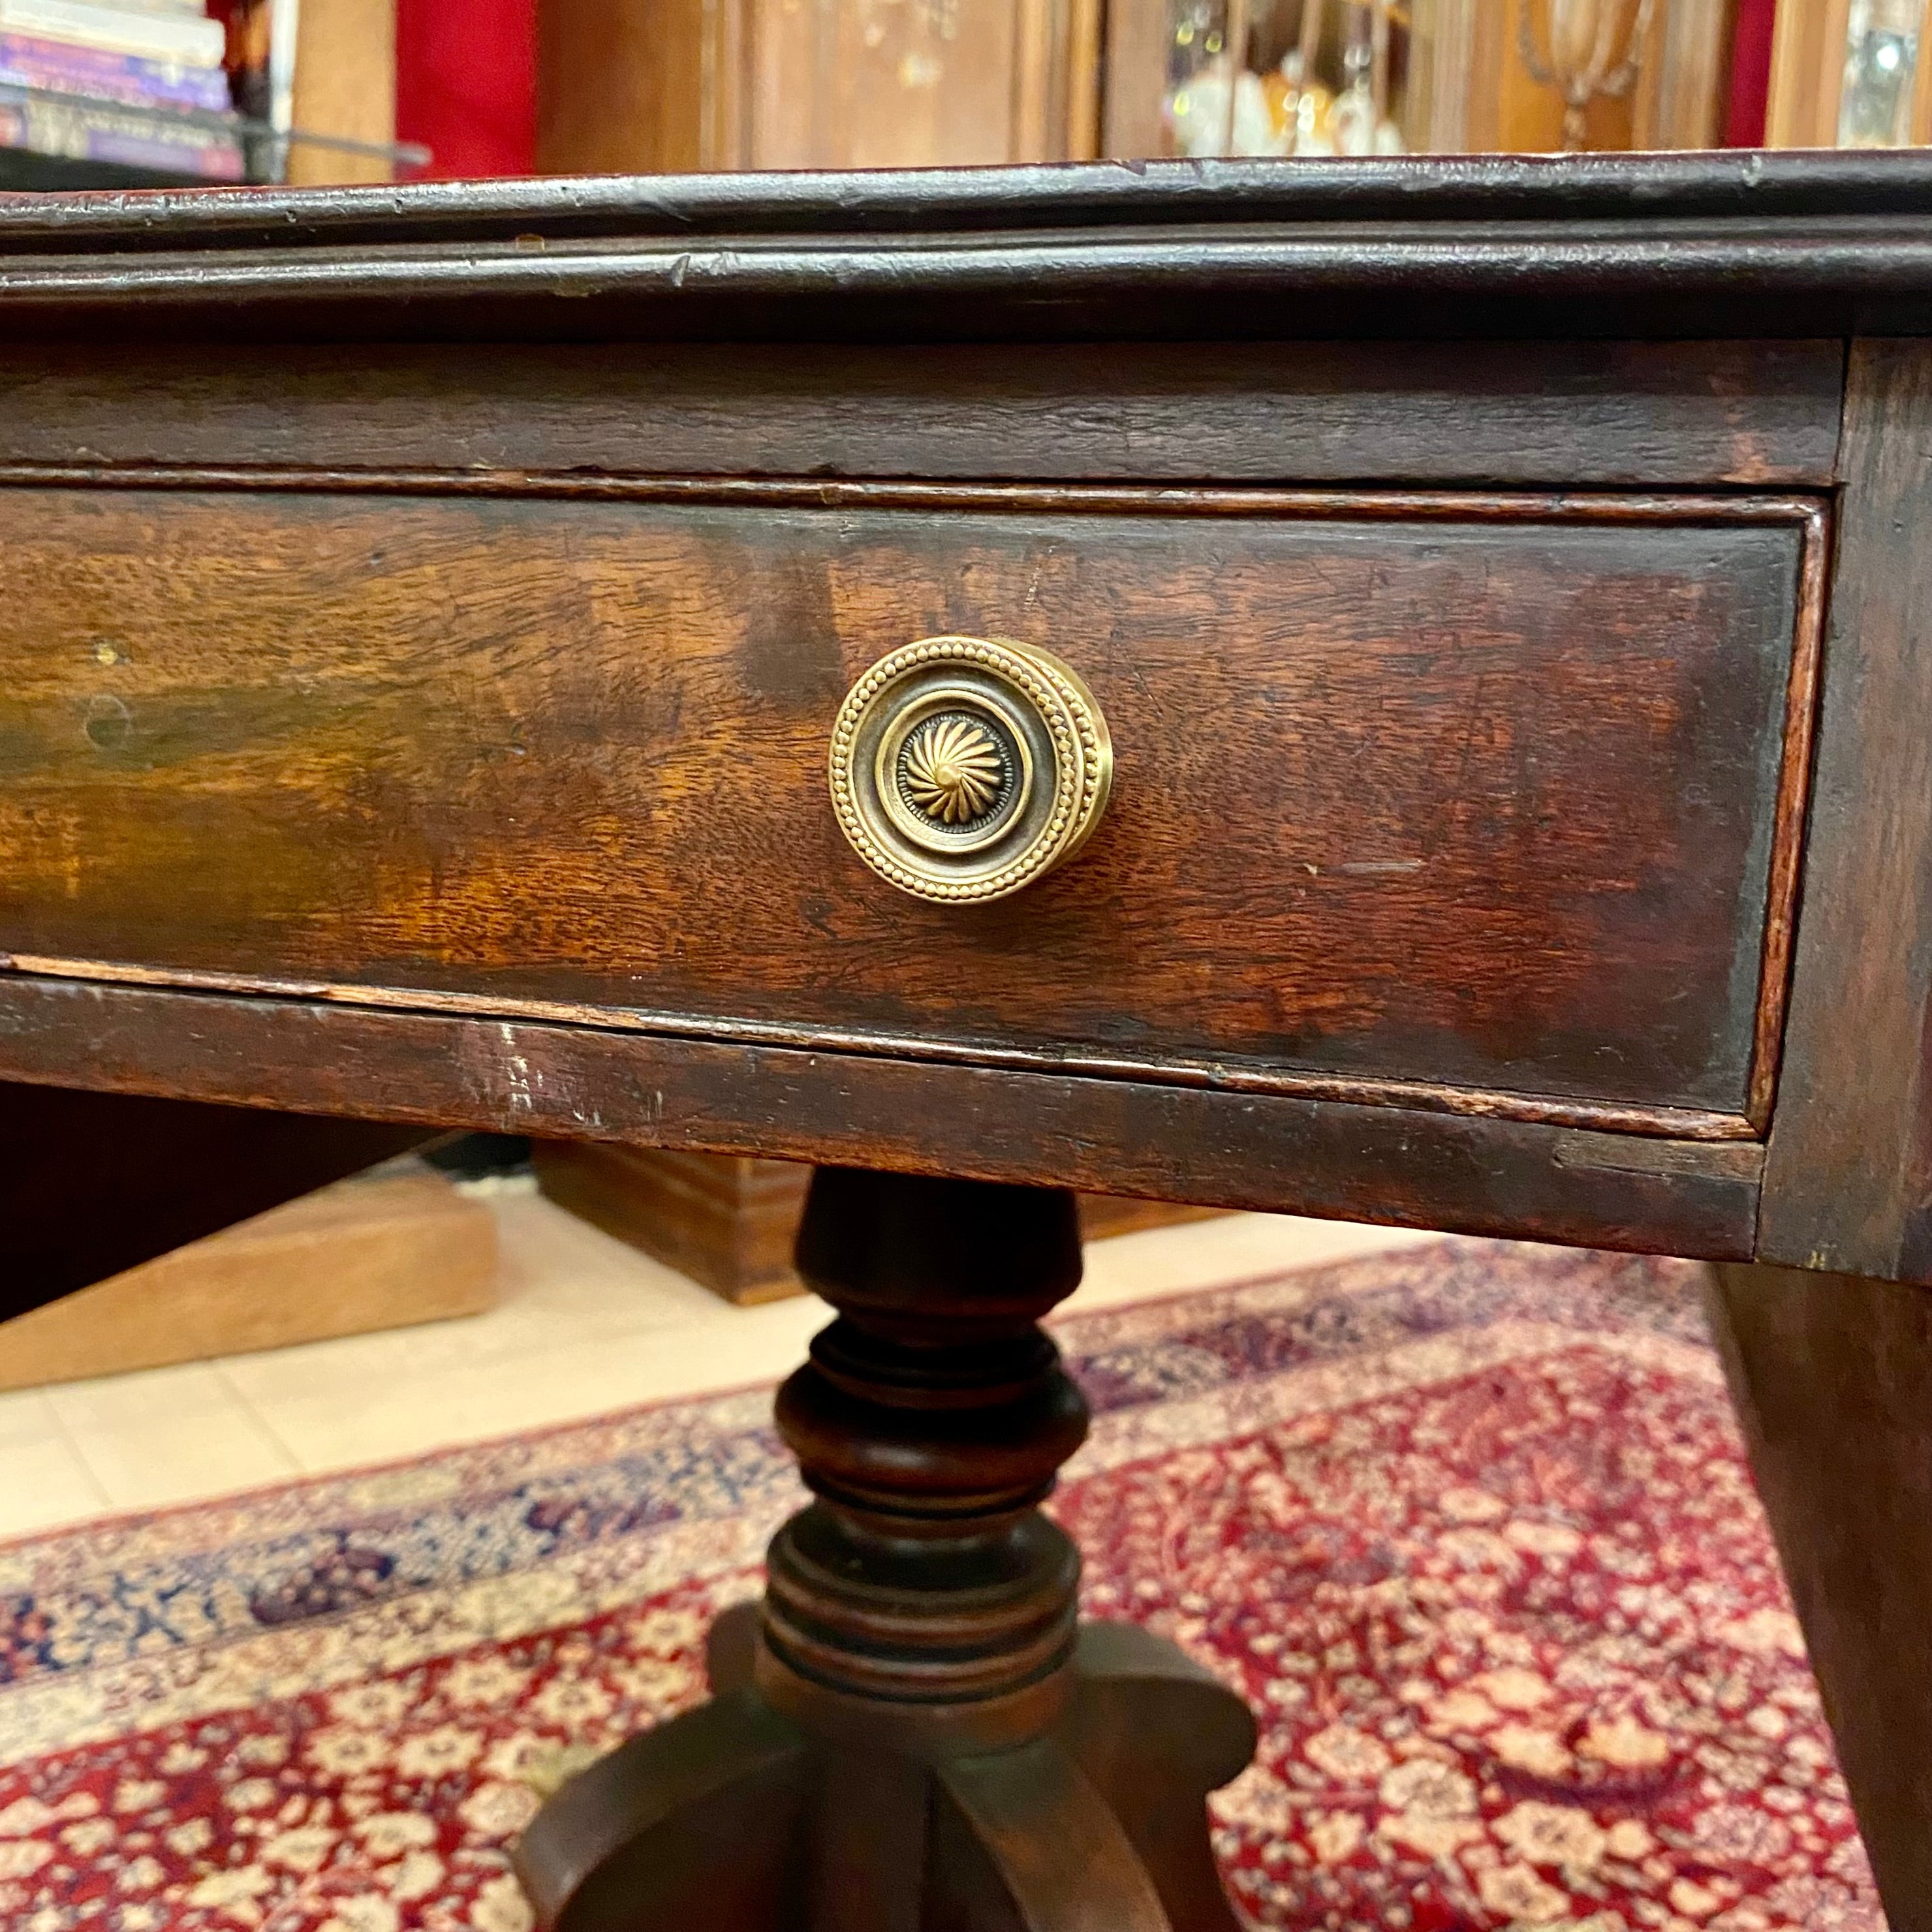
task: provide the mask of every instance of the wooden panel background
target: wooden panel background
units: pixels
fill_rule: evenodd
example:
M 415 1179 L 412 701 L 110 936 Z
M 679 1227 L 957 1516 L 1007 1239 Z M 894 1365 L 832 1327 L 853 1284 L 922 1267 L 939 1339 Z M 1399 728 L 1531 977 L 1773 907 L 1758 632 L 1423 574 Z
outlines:
M 787 0 L 548 0 L 538 10 L 538 164 L 545 173 L 908 168 L 1055 160 L 1091 155 L 1099 92 L 1091 12 L 1069 0 L 984 0 L 964 8 L 824 7 Z
M 545 0 L 536 8 L 538 39 L 536 162 L 544 174 L 655 173 L 743 166 L 746 161 L 739 116 L 713 112 L 716 76 L 729 30 L 740 30 L 742 9 L 736 0 Z
M 304 0 L 298 10 L 292 118 L 296 128 L 379 146 L 396 139 L 396 0 Z M 296 186 L 388 182 L 395 170 L 388 158 L 297 142 L 288 152 L 288 180 Z
M 1453 502 L 1412 521 L 1240 514 L 988 514 L 590 501 L 18 490 L 0 498 L 0 935 L 15 955 L 634 1010 L 776 1039 L 1043 1058 L 1226 1082 L 1418 1083 L 1508 1094 L 1507 1108 L 1586 1120 L 1665 1107 L 1734 1118 L 1748 1098 L 1802 528 L 1710 505 L 1696 523 Z M 974 909 L 925 905 L 874 878 L 842 844 L 823 794 L 827 730 L 845 688 L 877 655 L 917 635 L 963 628 L 1028 636 L 1064 652 L 1091 680 L 1115 732 L 1118 796 L 1080 862 L 1010 901 Z

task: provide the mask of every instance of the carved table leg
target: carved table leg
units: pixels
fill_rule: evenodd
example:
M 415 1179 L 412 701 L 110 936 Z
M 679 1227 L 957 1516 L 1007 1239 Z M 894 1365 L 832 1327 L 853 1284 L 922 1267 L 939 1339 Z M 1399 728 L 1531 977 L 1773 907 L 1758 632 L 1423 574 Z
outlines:
M 1717 1270 L 1710 1300 L 1728 1377 L 1892 1932 L 1932 1932 L 1932 1291 L 1855 1277 L 1762 1266 L 1728 1266 Z
M 1256 1742 L 1252 1720 L 1238 1697 L 1164 1642 L 1121 1626 L 1076 1627 L 1076 1552 L 1036 1506 L 1085 1432 L 1086 1408 L 1037 1320 L 1078 1282 L 1081 1263 L 1074 1198 L 1064 1191 L 820 1169 L 798 1239 L 800 1271 L 841 1313 L 778 1396 L 778 1422 L 817 1498 L 774 1538 L 763 1612 L 721 1618 L 710 1647 L 713 1702 L 627 1744 L 558 1793 L 525 1834 L 518 1868 L 547 1932 L 1234 1932 L 1208 1844 L 1204 1797 L 1245 1764 Z

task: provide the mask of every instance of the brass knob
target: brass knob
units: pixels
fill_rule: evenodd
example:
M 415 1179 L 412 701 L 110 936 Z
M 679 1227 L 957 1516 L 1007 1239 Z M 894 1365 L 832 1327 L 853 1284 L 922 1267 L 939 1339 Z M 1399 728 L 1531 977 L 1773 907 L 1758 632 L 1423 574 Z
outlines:
M 921 898 L 947 902 L 996 899 L 1018 890 L 1072 856 L 1090 836 L 1107 802 L 1113 770 L 1111 740 L 1098 704 L 1080 676 L 1051 652 L 1013 640 L 941 635 L 907 644 L 874 663 L 848 693 L 834 727 L 829 772 L 832 801 L 844 834 L 866 863 L 892 884 Z

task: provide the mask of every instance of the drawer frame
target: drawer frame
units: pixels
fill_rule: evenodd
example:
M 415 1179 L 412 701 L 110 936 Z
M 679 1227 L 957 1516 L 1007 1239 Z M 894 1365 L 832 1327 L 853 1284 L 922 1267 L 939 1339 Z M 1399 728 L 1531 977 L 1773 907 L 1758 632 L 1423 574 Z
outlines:
M 1302 522 L 1499 522 L 1678 526 L 1692 524 L 1794 526 L 1801 535 L 1799 577 L 1769 858 L 1766 905 L 1745 1108 L 1740 1112 L 1601 1101 L 1498 1088 L 1227 1064 L 949 1041 L 879 1030 L 386 985 L 340 982 L 19 952 L 0 954 L 0 970 L 95 983 L 327 1002 L 368 1009 L 589 1028 L 632 1034 L 1137 1082 L 1360 1106 L 1376 1106 L 1690 1142 L 1762 1142 L 1772 1117 L 1790 981 L 1829 564 L 1832 517 L 1827 498 L 1792 492 L 1544 491 L 856 481 L 635 476 L 535 476 L 512 471 L 139 465 L 104 470 L 68 464 L 0 465 L 0 488 L 56 487 L 221 493 L 483 496 L 728 506 L 1000 513 L 1146 514 L 1201 518 L 1276 517 Z

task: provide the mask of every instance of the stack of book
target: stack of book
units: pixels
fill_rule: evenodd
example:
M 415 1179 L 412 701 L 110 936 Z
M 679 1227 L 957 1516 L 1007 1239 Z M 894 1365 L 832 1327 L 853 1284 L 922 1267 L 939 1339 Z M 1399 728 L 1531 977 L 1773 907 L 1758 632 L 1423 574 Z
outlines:
M 210 181 L 241 181 L 244 155 L 224 65 L 225 28 L 207 16 L 201 0 L 0 0 L 0 147 Z

